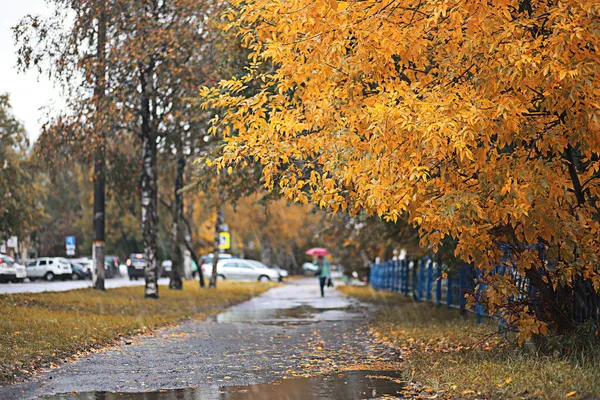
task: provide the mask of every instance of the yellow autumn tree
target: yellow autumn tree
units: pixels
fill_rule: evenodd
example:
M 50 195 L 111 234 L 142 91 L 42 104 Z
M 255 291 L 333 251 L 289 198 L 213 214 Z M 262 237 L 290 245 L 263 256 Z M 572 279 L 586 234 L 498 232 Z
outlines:
M 585 306 L 585 295 L 600 288 L 598 271 L 600 170 L 600 3 L 594 0 L 537 1 L 533 0 L 367 0 L 342 2 L 333 0 L 235 0 L 224 17 L 250 50 L 248 74 L 202 90 L 206 106 L 222 110 L 214 126 L 227 137 L 221 167 L 253 159 L 264 165 L 263 178 L 267 188 L 278 186 L 289 199 L 353 213 L 363 210 L 392 221 L 405 213 L 420 230 L 423 244 L 435 247 L 447 236 L 457 239 L 456 255 L 488 272 L 484 297 L 492 312 L 501 314 L 520 331 L 520 339 L 552 329 L 567 331 L 581 319 L 572 312 L 577 304 L 585 318 L 598 317 L 596 309 Z M 508 255 L 515 265 L 495 274 L 497 264 Z M 244 91 L 251 84 L 262 88 L 250 96 Z M 526 277 L 529 285 L 520 285 L 518 277 Z

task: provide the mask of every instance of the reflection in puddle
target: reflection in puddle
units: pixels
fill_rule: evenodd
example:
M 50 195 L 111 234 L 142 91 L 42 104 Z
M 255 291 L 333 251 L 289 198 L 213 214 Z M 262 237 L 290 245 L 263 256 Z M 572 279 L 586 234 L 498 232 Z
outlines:
M 338 321 L 359 318 L 363 315 L 357 313 L 349 312 L 348 308 L 315 308 L 307 305 L 295 306 L 297 307 L 287 308 L 235 308 L 220 314 L 211 320 L 218 323 L 257 323 L 267 325 L 303 325 L 325 321 Z
M 212 386 L 203 386 L 192 389 L 167 390 L 160 392 L 126 393 L 107 393 L 99 392 L 57 395 L 46 399 L 77 400 L 257 400 L 261 399 L 304 400 L 322 399 L 326 400 L 365 399 L 379 398 L 385 396 L 396 396 L 403 386 L 400 380 L 400 374 L 393 371 L 346 371 L 337 375 L 324 376 L 309 378 L 292 378 L 279 381 L 255 385 L 222 387 Z

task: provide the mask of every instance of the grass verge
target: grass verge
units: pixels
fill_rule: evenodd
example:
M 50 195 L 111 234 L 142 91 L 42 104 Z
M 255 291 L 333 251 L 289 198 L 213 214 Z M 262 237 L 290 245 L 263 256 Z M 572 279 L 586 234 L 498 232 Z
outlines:
M 169 290 L 166 286 L 161 286 L 160 299 L 144 299 L 144 287 L 126 287 L 99 292 L 92 289 L 85 289 L 60 292 L 29 293 L 0 295 L 0 313 L 2 320 L 0 327 L 0 384 L 7 384 L 31 375 L 40 367 L 51 366 L 113 343 L 120 337 L 133 335 L 188 319 L 195 318 L 201 319 L 218 313 L 227 307 L 246 300 L 269 289 L 273 284 L 224 282 L 219 282 L 219 289 L 202 289 L 188 282 L 182 291 Z
M 588 399 L 600 397 L 600 349 L 596 332 L 574 338 L 545 337 L 543 345 L 518 347 L 513 335 L 497 335 L 496 322 L 491 319 L 477 326 L 473 314 L 463 318 L 458 311 L 439 308 L 430 303 L 417 303 L 406 297 L 396 293 L 378 292 L 369 287 L 351 287 L 338 287 L 343 292 L 365 302 L 379 304 L 372 326 L 372 331 L 379 339 L 400 349 L 407 364 L 407 380 L 412 383 L 408 386 L 413 395 L 429 397 L 435 392 L 439 397 L 504 399 L 509 398 L 538 398 L 549 399 L 582 398 Z

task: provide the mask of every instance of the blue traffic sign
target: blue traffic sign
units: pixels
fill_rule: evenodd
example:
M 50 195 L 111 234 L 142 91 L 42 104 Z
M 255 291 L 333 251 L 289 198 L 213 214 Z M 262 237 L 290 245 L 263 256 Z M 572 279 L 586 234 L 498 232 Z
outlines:
M 75 237 L 73 236 L 66 236 L 66 246 L 67 248 L 71 247 L 75 247 L 75 242 L 76 244 Z

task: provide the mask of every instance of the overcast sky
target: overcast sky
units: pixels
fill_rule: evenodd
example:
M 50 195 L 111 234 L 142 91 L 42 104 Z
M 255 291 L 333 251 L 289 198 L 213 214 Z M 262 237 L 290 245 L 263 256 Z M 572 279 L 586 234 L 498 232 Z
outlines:
M 34 14 L 49 15 L 50 11 L 44 0 L 0 0 L 0 59 L 0 93 L 9 93 L 15 116 L 24 123 L 31 141 L 36 140 L 39 135 L 45 113 L 40 108 L 49 106 L 56 110 L 62 107 L 59 92 L 44 76 L 39 76 L 36 71 L 31 71 L 26 74 L 18 73 L 16 67 L 16 56 L 11 29 L 25 14 Z

